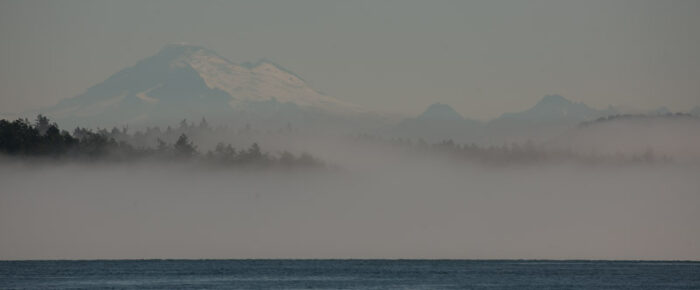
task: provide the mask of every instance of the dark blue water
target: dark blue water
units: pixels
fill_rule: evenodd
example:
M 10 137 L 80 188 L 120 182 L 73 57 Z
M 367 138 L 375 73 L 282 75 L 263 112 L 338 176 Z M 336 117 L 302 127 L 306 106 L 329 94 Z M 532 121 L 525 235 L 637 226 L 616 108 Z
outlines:
M 253 289 L 541 289 L 545 288 L 564 289 L 700 289 L 700 262 L 590 261 L 521 261 L 515 260 L 499 261 L 457 260 L 132 260 L 117 261 L 0 261 L 0 289 L 7 289 Z

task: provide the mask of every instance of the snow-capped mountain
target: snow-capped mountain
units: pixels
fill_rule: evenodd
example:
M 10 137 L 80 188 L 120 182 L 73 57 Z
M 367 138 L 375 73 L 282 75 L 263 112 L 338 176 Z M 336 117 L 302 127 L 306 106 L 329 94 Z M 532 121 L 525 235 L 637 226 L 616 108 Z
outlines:
M 170 44 L 161 49 L 158 53 L 116 73 L 103 82 L 88 89 L 81 95 L 67 99 L 43 112 L 47 115 L 69 125 L 115 125 L 145 122 L 166 121 L 171 123 L 182 118 L 198 119 L 202 117 L 213 118 L 222 118 L 247 112 L 254 115 L 257 109 L 268 113 L 293 114 L 308 114 L 349 115 L 365 112 L 359 107 L 322 94 L 310 87 L 302 78 L 278 65 L 266 60 L 250 63 L 236 64 L 206 48 L 184 44 Z

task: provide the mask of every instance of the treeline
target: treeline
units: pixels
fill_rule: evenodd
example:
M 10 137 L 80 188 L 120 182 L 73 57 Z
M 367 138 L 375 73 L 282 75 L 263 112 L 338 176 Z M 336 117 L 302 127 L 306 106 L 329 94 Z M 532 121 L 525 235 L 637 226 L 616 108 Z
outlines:
M 135 138 L 123 130 L 117 132 L 102 130 L 93 131 L 89 129 L 76 128 L 72 134 L 65 130 L 61 130 L 55 122 L 51 122 L 47 117 L 39 115 L 33 123 L 26 119 L 18 119 L 14 121 L 0 120 L 0 154 L 16 157 L 45 157 L 59 159 L 125 161 L 132 160 L 141 160 L 180 161 L 185 160 L 217 165 L 232 166 L 242 165 L 251 166 L 317 167 L 324 164 L 315 157 L 305 153 L 298 155 L 285 151 L 278 154 L 264 153 L 256 142 L 248 148 L 238 150 L 229 144 L 219 143 L 215 149 L 202 153 L 185 133 L 180 133 L 175 142 L 171 143 L 158 138 L 154 147 L 143 145 L 134 145 L 126 141 Z M 121 140 L 114 137 L 118 133 Z
M 167 126 L 163 128 L 156 126 L 150 126 L 131 132 L 128 127 L 114 127 L 110 129 L 104 128 L 97 128 L 94 132 L 107 137 L 115 139 L 118 142 L 123 141 L 138 147 L 144 147 L 157 146 L 160 141 L 175 143 L 182 134 L 186 135 L 192 140 L 196 140 L 200 141 L 222 138 L 230 140 L 234 139 L 238 141 L 249 140 L 257 138 L 263 135 L 290 135 L 294 130 L 289 122 L 283 127 L 276 130 L 263 132 L 253 128 L 249 123 L 244 124 L 239 128 L 234 128 L 222 125 L 218 126 L 213 126 L 203 117 L 198 123 L 192 122 L 185 119 L 181 120 L 176 126 Z M 78 127 L 73 130 L 73 136 L 79 137 L 88 132 L 93 132 L 91 129 Z M 216 144 L 207 144 L 211 147 Z
M 500 146 L 481 146 L 473 143 L 469 144 L 460 144 L 449 139 L 436 143 L 429 143 L 421 139 L 415 140 L 400 138 L 386 139 L 372 135 L 360 134 L 355 137 L 358 141 L 384 145 L 397 150 L 404 150 L 412 155 L 428 154 L 442 156 L 455 162 L 472 163 L 477 163 L 485 165 L 502 166 L 509 165 L 566 162 L 574 162 L 582 164 L 644 164 L 673 162 L 672 158 L 665 155 L 658 155 L 650 148 L 642 152 L 631 154 L 616 153 L 612 154 L 602 154 L 594 152 L 582 153 L 568 149 L 564 150 L 549 148 L 541 145 L 537 145 L 532 142 L 504 144 Z
M 585 127 L 593 125 L 612 121 L 623 120 L 652 120 L 661 118 L 668 119 L 681 119 L 696 120 L 700 121 L 700 117 L 694 115 L 689 113 L 681 113 L 683 112 L 671 113 L 670 112 L 665 114 L 620 114 L 601 117 L 592 121 L 582 122 L 578 127 Z

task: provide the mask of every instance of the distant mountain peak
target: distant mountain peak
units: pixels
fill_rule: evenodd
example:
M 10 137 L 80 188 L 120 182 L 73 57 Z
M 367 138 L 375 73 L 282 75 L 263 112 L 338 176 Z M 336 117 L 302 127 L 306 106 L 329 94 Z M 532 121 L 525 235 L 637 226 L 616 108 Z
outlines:
M 47 110 L 45 114 L 61 119 L 71 119 L 80 124 L 91 123 L 96 120 L 118 124 L 133 119 L 178 119 L 188 114 L 225 116 L 238 111 L 255 112 L 256 103 L 263 103 L 272 100 L 281 104 L 292 104 L 300 110 L 333 115 L 344 115 L 367 112 L 359 107 L 325 95 L 315 90 L 300 77 L 289 70 L 267 59 L 262 59 L 254 63 L 237 64 L 204 47 L 185 43 L 172 43 L 164 46 L 155 54 L 139 61 L 134 65 L 121 70 L 101 83 L 89 88 L 81 95 L 61 101 L 58 105 Z
M 439 102 L 431 105 L 417 118 L 424 119 L 451 120 L 464 120 L 464 117 L 456 111 L 449 105 L 440 103 Z
M 460 142 L 475 141 L 473 138 L 481 128 L 482 124 L 477 121 L 465 118 L 449 105 L 438 102 L 430 105 L 423 113 L 414 118 L 409 118 L 402 121 L 393 129 L 392 134 L 399 137 L 412 138 L 420 138 L 432 142 L 436 142 L 449 139 Z
M 594 119 L 606 115 L 614 113 L 614 109 L 610 108 L 606 110 L 597 110 L 590 107 L 583 103 L 577 103 L 569 100 L 560 95 L 546 95 L 539 102 L 529 109 L 524 111 L 511 113 L 505 113 L 498 119 L 511 119 L 537 121 L 554 121 L 567 120 L 573 123 Z
M 553 94 L 555 95 L 547 95 L 542 98 L 537 104 L 538 105 L 561 105 L 565 106 L 566 105 L 570 105 L 574 104 L 573 102 L 560 95 Z

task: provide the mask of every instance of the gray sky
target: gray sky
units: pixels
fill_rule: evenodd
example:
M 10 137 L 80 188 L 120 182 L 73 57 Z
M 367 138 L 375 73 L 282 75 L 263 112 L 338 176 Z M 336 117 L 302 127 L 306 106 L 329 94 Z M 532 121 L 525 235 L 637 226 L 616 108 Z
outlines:
M 465 116 L 482 119 L 529 107 L 544 95 L 555 93 L 599 108 L 612 104 L 629 108 L 644 109 L 665 105 L 675 111 L 686 111 L 700 102 L 700 1 L 322 1 L 1 1 L 0 6 L 0 112 L 32 110 L 78 94 L 116 72 L 152 54 L 169 42 L 186 42 L 205 46 L 238 63 L 267 57 L 301 75 L 317 89 L 343 100 L 374 109 L 415 114 L 436 101 L 451 104 Z

